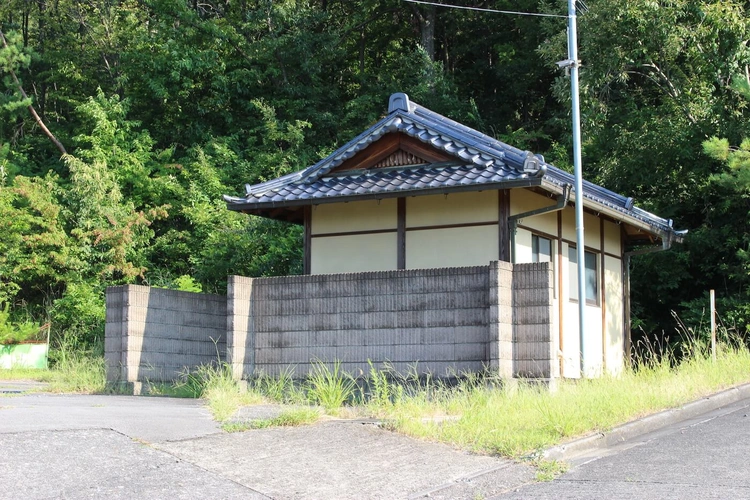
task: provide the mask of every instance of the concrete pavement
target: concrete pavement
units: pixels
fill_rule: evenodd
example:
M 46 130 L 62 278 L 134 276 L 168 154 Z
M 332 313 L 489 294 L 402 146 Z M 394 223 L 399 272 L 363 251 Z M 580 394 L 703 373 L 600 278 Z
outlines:
M 504 498 L 669 498 L 673 491 L 681 492 L 676 498 L 721 497 L 750 498 L 749 469 L 742 463 L 750 450 L 747 386 L 708 399 L 624 426 L 603 436 L 584 438 L 556 450 L 575 466 L 555 482 L 534 484 L 535 469 L 528 465 L 494 457 L 472 455 L 442 444 L 423 442 L 398 435 L 365 421 L 328 420 L 306 427 L 265 429 L 231 434 L 224 433 L 197 400 L 145 397 L 18 394 L 7 383 L 0 386 L 9 390 L 0 402 L 0 499 L 85 498 L 268 498 L 281 499 L 314 498 L 439 498 L 443 499 Z M 274 408 L 261 408 L 257 416 L 267 416 Z M 689 443 L 683 443 L 679 436 L 687 436 Z M 711 457 L 707 467 L 702 457 Z M 648 468 L 642 475 L 639 464 Z
M 672 499 L 676 500 L 705 499 L 750 499 L 750 427 L 750 400 L 746 399 L 680 423 L 669 425 L 611 447 L 593 450 L 586 460 L 552 482 L 531 484 L 505 494 L 493 497 L 497 499 L 574 499 L 578 500 L 611 499 Z
M 306 427 L 269 429 L 227 434 L 214 422 L 198 400 L 140 397 L 31 394 L 0 397 L 0 499 L 97 498 L 120 499 L 153 498 L 262 498 L 285 499 L 310 498 L 341 499 L 445 498 L 473 498 L 497 494 L 533 480 L 535 468 L 501 458 L 473 455 L 443 444 L 418 441 L 390 432 L 370 423 L 334 419 Z

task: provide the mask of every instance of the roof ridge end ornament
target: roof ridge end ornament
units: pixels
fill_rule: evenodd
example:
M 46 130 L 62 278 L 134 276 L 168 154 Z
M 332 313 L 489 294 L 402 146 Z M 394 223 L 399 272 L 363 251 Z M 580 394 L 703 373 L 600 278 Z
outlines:
M 391 113 L 398 111 L 411 112 L 412 105 L 407 94 L 401 92 L 392 94 L 389 99 L 389 103 L 388 112 Z
M 542 155 L 536 155 L 529 151 L 527 151 L 522 168 L 522 172 L 531 176 L 540 177 L 547 173 L 547 167 Z

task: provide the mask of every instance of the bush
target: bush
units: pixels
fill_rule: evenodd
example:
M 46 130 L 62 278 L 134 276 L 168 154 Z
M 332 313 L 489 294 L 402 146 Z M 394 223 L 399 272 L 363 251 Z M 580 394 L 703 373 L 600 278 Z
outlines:
M 51 307 L 50 312 L 55 334 L 60 338 L 65 337 L 68 341 L 74 337 L 77 343 L 85 348 L 94 345 L 104 337 L 104 327 L 106 310 L 103 286 L 97 283 L 79 282 L 81 283 L 69 283 L 62 297 L 56 300 Z
M 7 303 L 0 307 L 0 344 L 10 344 L 22 342 L 28 340 L 33 339 L 38 335 L 41 330 L 41 326 L 27 319 L 22 322 L 11 322 L 9 306 Z

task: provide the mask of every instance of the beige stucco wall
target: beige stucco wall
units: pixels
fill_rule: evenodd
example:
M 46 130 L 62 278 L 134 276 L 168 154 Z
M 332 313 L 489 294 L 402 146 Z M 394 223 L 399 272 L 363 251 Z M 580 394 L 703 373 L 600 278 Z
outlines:
M 601 236 L 601 220 L 595 215 L 584 212 L 584 228 L 585 246 L 592 249 L 600 250 L 602 249 Z
M 395 199 L 386 199 L 382 200 L 372 200 L 356 202 L 314 205 L 311 212 L 311 229 L 313 235 L 318 234 L 389 229 L 395 229 L 397 225 L 397 203 Z
M 621 256 L 622 249 L 621 244 L 621 226 L 615 223 L 605 220 L 604 223 L 604 251 L 614 255 Z
M 518 228 L 515 237 L 515 263 L 532 263 L 532 232 L 522 228 Z
M 498 191 L 483 191 L 481 192 L 455 193 L 447 195 L 439 195 L 412 197 L 406 198 L 406 228 L 497 221 L 499 212 L 498 197 Z
M 454 193 L 447 196 L 443 195 L 412 197 L 406 199 L 406 269 L 412 269 L 457 266 L 487 265 L 490 261 L 497 260 L 499 254 L 498 225 L 489 225 L 434 229 L 413 230 L 414 228 L 461 224 L 497 222 L 499 209 L 497 190 L 470 193 Z
M 605 282 L 604 289 L 606 296 L 605 322 L 607 334 L 607 343 L 605 347 L 605 360 L 607 372 L 616 374 L 621 372 L 624 364 L 624 313 L 622 273 L 622 260 L 605 255 L 604 259 L 605 263 Z
M 584 212 L 584 232 L 585 246 L 591 249 L 601 250 L 601 235 L 600 220 L 596 215 Z M 562 213 L 562 228 L 563 238 L 573 242 L 577 240 L 576 232 L 575 211 L 574 207 L 567 207 Z
M 525 189 L 510 190 L 510 214 L 515 215 L 537 209 L 555 205 L 557 202 L 556 198 L 552 198 L 546 197 Z M 557 234 L 557 212 L 548 213 L 522 219 L 519 224 L 541 232 L 553 235 Z
M 389 270 L 396 269 L 397 263 L 396 243 L 397 239 L 396 232 L 359 235 L 316 237 L 311 238 L 311 274 L 322 274 L 356 272 Z
M 498 226 L 494 224 L 474 226 L 438 228 L 432 226 L 485 223 L 498 221 L 498 191 L 476 192 L 406 198 L 406 269 L 486 265 L 499 256 Z M 317 206 L 312 211 L 312 245 L 311 272 L 315 274 L 397 269 L 397 200 L 382 200 Z M 586 248 L 597 252 L 599 288 L 603 296 L 604 312 L 601 305 L 586 305 L 586 330 L 585 371 L 587 376 L 596 376 L 605 371 L 618 373 L 623 367 L 623 306 L 621 261 L 621 229 L 619 225 L 608 220 L 602 221 L 594 214 L 586 213 L 584 221 Z M 569 298 L 569 280 L 577 277 L 569 275 L 568 247 L 576 239 L 574 207 L 568 207 L 560 212 L 563 244 L 558 245 L 558 212 L 524 218 L 516 234 L 516 263 L 532 262 L 531 241 L 533 232 L 552 239 L 555 306 L 554 310 L 556 327 L 561 334 L 563 373 L 566 377 L 580 377 L 580 351 L 578 327 L 578 305 Z M 553 205 L 555 200 L 524 189 L 510 191 L 510 211 L 515 214 Z M 327 233 L 372 231 L 393 230 L 386 233 L 349 235 L 321 236 Z
M 406 269 L 487 265 L 491 261 L 497 260 L 499 252 L 498 229 L 496 225 L 491 226 L 475 226 L 428 230 L 414 230 L 406 232 Z

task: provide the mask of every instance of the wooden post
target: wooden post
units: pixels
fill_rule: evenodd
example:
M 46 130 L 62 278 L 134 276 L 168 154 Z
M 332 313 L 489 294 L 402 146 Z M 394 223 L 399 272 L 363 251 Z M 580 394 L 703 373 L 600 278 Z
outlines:
M 715 292 L 712 288 L 710 291 L 710 307 L 711 329 L 711 351 L 712 359 L 715 363 L 716 359 L 716 326 L 715 315 L 716 317 L 715 308 Z
M 312 232 L 311 215 L 313 206 L 304 206 L 303 211 L 304 237 L 303 248 L 304 253 L 303 256 L 303 274 L 307 275 L 311 274 L 311 252 Z
M 406 198 L 402 197 L 397 199 L 397 269 L 406 269 Z

